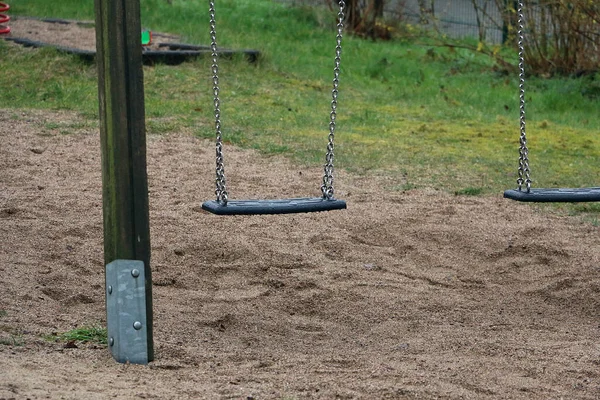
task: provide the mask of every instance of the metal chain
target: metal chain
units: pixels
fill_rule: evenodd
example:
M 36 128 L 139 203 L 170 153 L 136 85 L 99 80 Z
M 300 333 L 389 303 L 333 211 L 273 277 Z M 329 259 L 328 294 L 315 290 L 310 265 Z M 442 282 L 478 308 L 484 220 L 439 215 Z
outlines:
M 339 81 L 341 57 L 341 44 L 342 40 L 345 3 L 345 0 L 339 0 L 339 6 L 335 55 L 335 61 L 331 108 L 327 149 L 323 180 L 321 188 L 324 199 L 333 199 L 334 195 L 333 178 L 334 164 L 334 142 L 337 112 L 337 101 L 339 89 Z M 212 67 L 216 138 L 216 188 L 215 193 L 219 202 L 226 204 L 228 199 L 225 176 L 222 137 L 220 115 L 220 111 L 218 67 L 218 56 L 216 38 L 215 12 L 214 1 L 209 1 L 210 13 L 210 24 L 211 46 L 213 61 Z
M 517 185 L 520 192 L 524 183 L 528 194 L 531 190 L 530 167 L 529 169 L 528 150 L 526 136 L 526 130 L 525 125 L 526 121 L 525 114 L 525 95 L 524 42 L 524 25 L 523 0 L 519 0 L 517 14 L 518 12 L 518 38 L 519 60 L 519 87 L 520 109 L 520 152 Z
M 220 114 L 220 109 L 218 67 L 218 56 L 216 38 L 215 12 L 214 1 L 209 1 L 210 13 L 210 25 L 211 47 L 213 61 L 212 65 L 213 81 L 214 106 L 216 139 L 216 188 L 215 192 L 217 201 L 227 205 L 228 196 L 226 188 L 226 183 L 224 165 L 223 149 Z
M 333 183 L 334 179 L 333 175 L 334 167 L 334 141 L 336 124 L 337 110 L 337 103 L 339 80 L 342 47 L 341 46 L 343 29 L 345 1 L 339 0 L 339 6 L 335 55 L 335 61 L 332 97 L 329 130 L 326 158 L 326 162 L 324 166 L 324 171 L 323 182 L 321 186 L 322 195 L 324 199 L 333 199 L 334 195 L 334 190 Z

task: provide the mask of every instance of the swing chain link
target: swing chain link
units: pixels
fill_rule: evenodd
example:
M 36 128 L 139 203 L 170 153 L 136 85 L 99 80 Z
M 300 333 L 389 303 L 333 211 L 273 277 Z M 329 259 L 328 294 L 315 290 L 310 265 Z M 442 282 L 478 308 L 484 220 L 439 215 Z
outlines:
M 345 0 L 339 0 L 339 11 L 337 17 L 338 20 L 336 41 L 334 74 L 332 96 L 328 141 L 326 157 L 326 162 L 324 166 L 324 172 L 323 181 L 321 188 L 323 198 L 330 200 L 334 198 L 333 176 L 334 166 L 334 142 L 336 125 L 338 93 L 341 57 L 342 47 L 341 47 L 344 24 L 344 18 Z
M 335 60 L 333 85 L 326 161 L 324 168 L 323 182 L 321 188 L 323 198 L 329 200 L 334 198 L 333 176 L 334 166 L 334 145 L 337 111 L 337 101 L 339 90 L 339 81 L 342 47 L 341 47 L 344 24 L 344 18 L 345 0 L 339 0 L 339 6 L 335 54 Z M 223 204 L 227 204 L 228 197 L 226 186 L 220 113 L 220 109 L 218 67 L 218 55 L 216 37 L 215 8 L 214 1 L 209 1 L 210 13 L 210 29 L 211 41 L 213 84 L 214 106 L 216 137 L 216 188 L 215 193 L 217 197 L 217 201 Z
M 218 55 L 216 37 L 216 33 L 215 12 L 214 1 L 209 1 L 210 13 L 210 27 L 212 62 L 213 85 L 214 105 L 215 123 L 216 137 L 216 188 L 215 192 L 217 202 L 227 205 L 228 196 L 226 188 L 226 183 L 224 165 L 223 148 L 220 113 L 220 109 L 218 67 Z
M 517 185 L 518 183 L 518 190 L 521 191 L 524 183 L 525 184 L 527 193 L 530 193 L 531 187 L 530 170 L 529 165 L 525 123 L 526 123 L 525 112 L 525 71 L 524 66 L 525 62 L 524 57 L 524 27 L 523 0 L 518 0 L 518 38 L 519 60 L 519 87 L 520 109 L 520 152 L 518 174 Z

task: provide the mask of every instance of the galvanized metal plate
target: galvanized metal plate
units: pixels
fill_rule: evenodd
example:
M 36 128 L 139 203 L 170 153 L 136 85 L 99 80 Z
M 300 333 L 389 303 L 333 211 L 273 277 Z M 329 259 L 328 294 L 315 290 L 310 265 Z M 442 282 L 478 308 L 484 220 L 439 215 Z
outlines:
M 106 265 L 106 300 L 107 322 L 108 345 L 114 359 L 121 363 L 148 364 L 149 360 L 148 349 L 148 340 L 144 262 L 137 260 L 116 260 Z

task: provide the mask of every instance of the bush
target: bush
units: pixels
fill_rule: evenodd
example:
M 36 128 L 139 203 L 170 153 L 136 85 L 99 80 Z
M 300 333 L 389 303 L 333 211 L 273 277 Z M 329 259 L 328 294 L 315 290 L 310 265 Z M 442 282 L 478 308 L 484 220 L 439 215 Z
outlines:
M 523 1 L 525 49 L 524 55 L 528 73 L 542 76 L 563 75 L 576 75 L 593 74 L 600 70 L 600 6 L 596 0 L 540 0 L 536 1 Z M 499 7 L 505 10 L 504 17 L 504 25 L 507 29 L 508 38 L 516 42 L 517 28 L 517 18 L 518 2 L 511 0 L 496 0 Z
M 383 39 L 387 40 L 391 39 L 391 28 L 385 24 L 381 22 L 384 12 L 385 0 L 370 0 L 366 1 L 352 0 L 346 0 L 346 29 L 359 36 L 374 39 Z M 327 0 L 331 9 L 337 8 L 338 0 Z

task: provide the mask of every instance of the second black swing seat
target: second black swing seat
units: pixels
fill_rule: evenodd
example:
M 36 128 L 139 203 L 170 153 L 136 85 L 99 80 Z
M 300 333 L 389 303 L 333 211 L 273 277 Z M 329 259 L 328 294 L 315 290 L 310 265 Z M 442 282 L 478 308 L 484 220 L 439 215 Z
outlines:
M 520 152 L 518 173 L 519 177 L 517 181 L 518 188 L 504 191 L 504 198 L 510 199 L 522 202 L 600 202 L 600 187 L 572 188 L 530 188 L 531 183 L 529 166 L 527 140 L 525 126 L 525 86 L 524 31 L 525 19 L 523 11 L 524 4 L 524 0 L 519 0 L 517 4 L 518 24 L 518 33 L 517 31 L 519 54 L 519 79 L 520 119 L 521 132 L 520 133 Z M 523 190 L 522 185 L 526 185 L 528 190 Z
M 532 188 L 529 192 L 516 189 L 506 190 L 504 193 L 504 198 L 510 199 L 523 202 L 600 202 L 600 187 L 589 187 L 587 188 Z
M 207 201 L 202 204 L 203 209 L 217 215 L 248 215 L 283 214 L 300 213 L 319 212 L 346 209 L 346 202 L 342 200 L 319 198 L 290 198 L 288 199 L 258 200 L 230 200 L 226 203 L 215 201 Z

